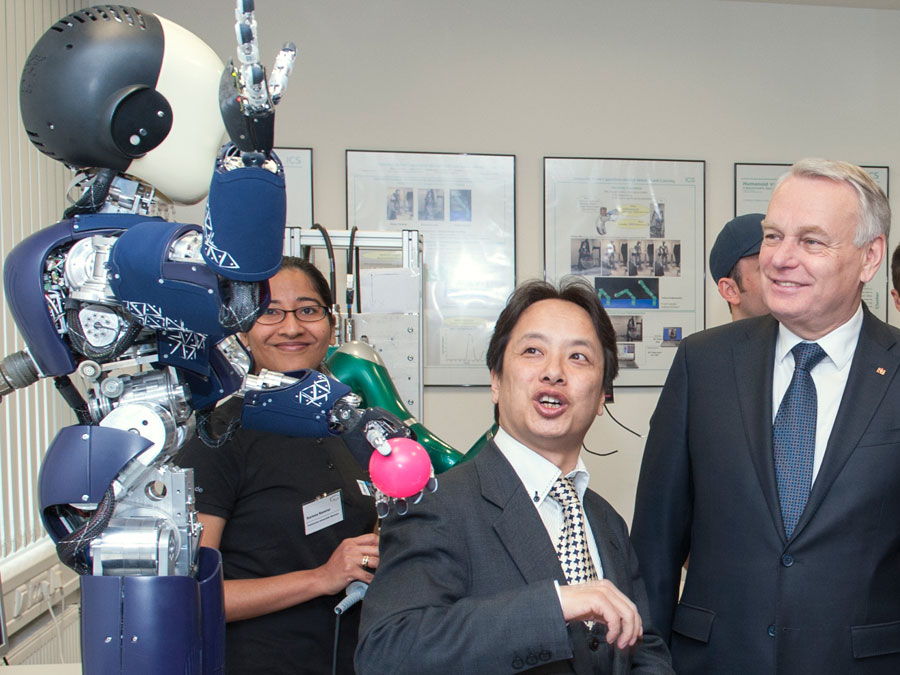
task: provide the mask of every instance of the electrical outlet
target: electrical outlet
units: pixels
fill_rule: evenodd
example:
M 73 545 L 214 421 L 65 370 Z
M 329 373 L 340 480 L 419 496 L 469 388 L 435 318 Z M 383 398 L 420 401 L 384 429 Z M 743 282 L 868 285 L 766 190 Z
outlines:
M 48 590 L 49 588 L 50 577 L 49 572 L 43 572 L 29 581 L 28 584 L 28 592 L 31 606 L 41 603 L 44 599 L 42 588 L 42 584 L 47 584 Z
M 49 578 L 50 584 L 49 588 L 51 595 L 58 591 L 62 591 L 63 587 L 62 568 L 60 564 L 57 564 L 52 567 L 49 572 Z
M 27 585 L 24 584 L 16 588 L 14 599 L 13 618 L 17 617 L 21 615 L 23 611 L 27 610 L 31 605 Z

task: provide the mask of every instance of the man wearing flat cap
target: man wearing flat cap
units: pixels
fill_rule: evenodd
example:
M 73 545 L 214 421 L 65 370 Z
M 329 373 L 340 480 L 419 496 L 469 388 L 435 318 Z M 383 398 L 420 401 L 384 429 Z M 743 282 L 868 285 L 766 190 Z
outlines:
M 718 291 L 728 304 L 732 320 L 736 320 L 764 315 L 769 312 L 762 299 L 759 270 L 759 253 L 762 240 L 762 222 L 764 214 L 754 213 L 739 216 L 727 223 L 719 234 L 710 252 L 709 263 L 710 273 L 717 285 Z

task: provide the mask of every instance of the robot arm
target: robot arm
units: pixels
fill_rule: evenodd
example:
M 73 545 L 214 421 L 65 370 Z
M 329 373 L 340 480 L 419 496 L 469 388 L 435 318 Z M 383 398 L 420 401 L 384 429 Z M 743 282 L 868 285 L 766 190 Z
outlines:
M 392 505 L 402 514 L 406 511 L 408 499 L 419 500 L 424 490 L 436 491 L 437 483 L 428 453 L 414 438 L 412 430 L 394 415 L 380 408 L 359 408 L 360 398 L 346 385 L 315 370 L 299 371 L 292 376 L 263 369 L 259 375 L 248 375 L 245 385 L 241 424 L 244 428 L 268 431 L 294 437 L 321 437 L 340 434 L 358 462 L 369 471 L 375 490 L 376 507 L 380 517 L 387 516 Z

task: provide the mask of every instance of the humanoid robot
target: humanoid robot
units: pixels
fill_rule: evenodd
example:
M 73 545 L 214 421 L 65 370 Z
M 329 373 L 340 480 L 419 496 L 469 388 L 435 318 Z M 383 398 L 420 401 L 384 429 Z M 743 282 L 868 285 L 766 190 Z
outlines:
M 237 0 L 238 65 L 226 67 L 201 39 L 160 16 L 116 4 L 76 11 L 54 24 L 34 46 L 22 75 L 20 95 L 23 123 L 37 149 L 79 171 L 74 189 L 78 196 L 60 221 L 23 240 L 6 258 L 3 281 L 8 305 L 27 348 L 0 361 L 0 397 L 50 376 L 75 413 L 79 424 L 62 429 L 48 448 L 38 482 L 41 517 L 62 561 L 81 574 L 82 656 L 84 673 L 222 673 L 224 616 L 219 552 L 197 546 L 201 529 L 193 506 L 193 472 L 173 466 L 170 460 L 195 429 L 194 412 L 242 389 L 257 423 L 267 428 L 288 425 L 296 436 L 365 431 L 367 442 L 388 456 L 408 434 L 345 398 L 350 388 L 319 373 L 248 375 L 252 361 L 235 334 L 248 329 L 268 303 L 268 279 L 280 268 L 285 214 L 284 173 L 274 152 L 274 108 L 286 86 L 295 52 L 291 44 L 282 49 L 268 78 L 259 60 L 253 0 Z M 169 222 L 173 202 L 193 203 L 210 189 L 204 225 Z M 427 474 L 412 481 L 421 488 L 434 479 Z M 85 395 L 71 382 L 73 373 L 83 380 Z M 219 153 L 224 129 L 233 141 Z

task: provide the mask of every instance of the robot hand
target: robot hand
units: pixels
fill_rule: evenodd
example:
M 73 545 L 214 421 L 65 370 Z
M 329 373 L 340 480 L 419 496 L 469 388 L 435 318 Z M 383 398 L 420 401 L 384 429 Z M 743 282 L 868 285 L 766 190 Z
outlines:
M 413 437 L 413 432 L 393 414 L 378 408 L 359 408 L 359 397 L 351 393 L 349 387 L 315 370 L 296 371 L 295 377 L 263 369 L 258 375 L 248 375 L 245 384 L 241 424 L 243 428 L 268 431 L 294 437 L 322 437 L 330 435 L 341 435 L 356 460 L 369 471 L 375 489 L 376 507 L 380 517 L 386 516 L 393 505 L 401 515 L 406 512 L 410 497 L 416 504 L 426 489 L 432 491 L 437 490 L 437 482 L 428 453 Z
M 238 0 L 235 8 L 238 66 L 231 60 L 222 74 L 219 94 L 222 117 L 231 140 L 242 153 L 244 165 L 259 165 L 268 159 L 274 143 L 274 106 L 279 103 L 286 89 L 297 51 L 293 43 L 287 42 L 276 56 L 272 71 L 267 81 L 265 67 L 260 63 L 254 0 Z
M 373 486 L 377 513 L 380 518 L 387 517 L 392 505 L 401 516 L 407 512 L 409 499 L 418 504 L 426 490 L 433 492 L 437 490 L 437 479 L 427 451 L 417 440 L 414 431 L 390 412 L 380 408 L 360 408 L 360 397 L 355 394 L 349 394 L 336 402 L 330 415 L 343 430 L 342 437 L 353 455 L 363 467 L 368 467 Z

